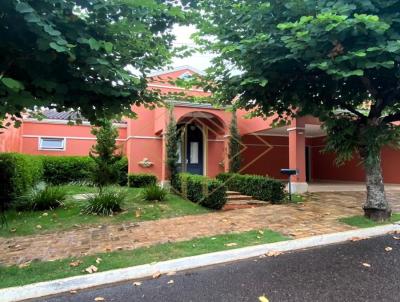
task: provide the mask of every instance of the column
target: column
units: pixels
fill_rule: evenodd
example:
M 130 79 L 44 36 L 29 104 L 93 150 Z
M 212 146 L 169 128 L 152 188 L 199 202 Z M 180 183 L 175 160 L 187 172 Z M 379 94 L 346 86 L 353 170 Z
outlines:
M 292 193 L 302 193 L 307 192 L 308 186 L 306 179 L 306 169 L 305 146 L 305 124 L 300 121 L 302 120 L 293 120 L 290 127 L 286 130 L 289 132 L 289 169 L 298 169 L 298 174 L 291 176 L 292 186 Z

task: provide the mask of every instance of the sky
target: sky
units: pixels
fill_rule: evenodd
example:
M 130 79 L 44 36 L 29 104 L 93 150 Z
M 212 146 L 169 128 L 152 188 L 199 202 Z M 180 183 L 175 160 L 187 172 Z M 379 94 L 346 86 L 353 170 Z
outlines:
M 206 54 L 196 53 L 191 56 L 183 59 L 179 58 L 174 58 L 172 66 L 176 67 L 184 65 L 189 65 L 203 71 L 212 64 L 210 62 L 212 55 L 210 54 Z M 176 36 L 176 39 L 174 45 L 179 46 L 185 45 L 188 46 L 195 46 L 194 41 L 190 37 L 195 31 L 195 26 L 174 26 L 173 32 Z

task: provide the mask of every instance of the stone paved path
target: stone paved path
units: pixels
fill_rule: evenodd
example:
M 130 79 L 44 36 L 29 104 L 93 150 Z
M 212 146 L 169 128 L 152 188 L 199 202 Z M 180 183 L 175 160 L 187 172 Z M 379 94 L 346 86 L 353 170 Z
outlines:
M 362 214 L 361 206 L 366 194 L 362 192 L 329 192 L 327 193 L 313 193 L 308 195 L 305 204 L 275 205 L 222 212 L 149 221 L 133 224 L 102 225 L 46 234 L 11 238 L 0 238 L 0 264 L 5 265 L 19 264 L 33 260 L 52 260 L 118 250 L 129 250 L 161 243 L 189 240 L 198 237 L 210 236 L 227 233 L 238 232 L 268 228 L 294 238 L 298 238 L 321 234 L 350 230 L 353 227 L 337 222 L 338 218 Z M 389 192 L 388 197 L 395 212 L 400 212 L 400 192 Z

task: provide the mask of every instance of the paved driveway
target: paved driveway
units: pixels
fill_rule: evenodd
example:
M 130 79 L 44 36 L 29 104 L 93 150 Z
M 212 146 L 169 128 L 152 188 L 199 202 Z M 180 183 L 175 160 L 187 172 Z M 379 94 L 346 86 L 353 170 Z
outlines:
M 45 261 L 120 250 L 128 250 L 162 243 L 188 240 L 198 237 L 212 236 L 220 234 L 263 229 L 268 228 L 293 238 L 298 238 L 349 230 L 354 228 L 338 222 L 338 218 L 362 214 L 361 206 L 364 201 L 365 193 L 361 192 L 323 192 L 307 194 L 307 201 L 302 204 L 268 205 L 268 206 L 205 214 L 179 217 L 138 223 L 130 223 L 94 226 L 88 226 L 72 230 L 31 236 L 8 238 L 0 238 L 0 263 L 4 265 L 18 264 L 33 260 Z M 387 194 L 395 210 L 400 212 L 400 192 L 392 191 Z

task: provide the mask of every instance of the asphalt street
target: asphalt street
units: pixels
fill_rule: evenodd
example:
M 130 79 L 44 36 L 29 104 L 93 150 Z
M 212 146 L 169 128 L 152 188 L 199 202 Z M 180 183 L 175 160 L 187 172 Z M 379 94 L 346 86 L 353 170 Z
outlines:
M 156 279 L 140 280 L 141 284 L 136 286 L 131 281 L 99 288 L 63 294 L 59 296 L 37 299 L 33 301 L 60 302 L 82 302 L 103 301 L 127 302 L 132 301 L 154 302 L 165 301 L 194 301 L 225 301 L 229 302 L 246 301 L 258 302 L 260 296 L 264 295 L 270 302 L 283 301 L 364 301 L 400 301 L 400 240 L 394 239 L 392 234 L 380 237 L 282 254 L 278 256 L 253 259 L 188 271 L 169 276 L 164 275 Z

